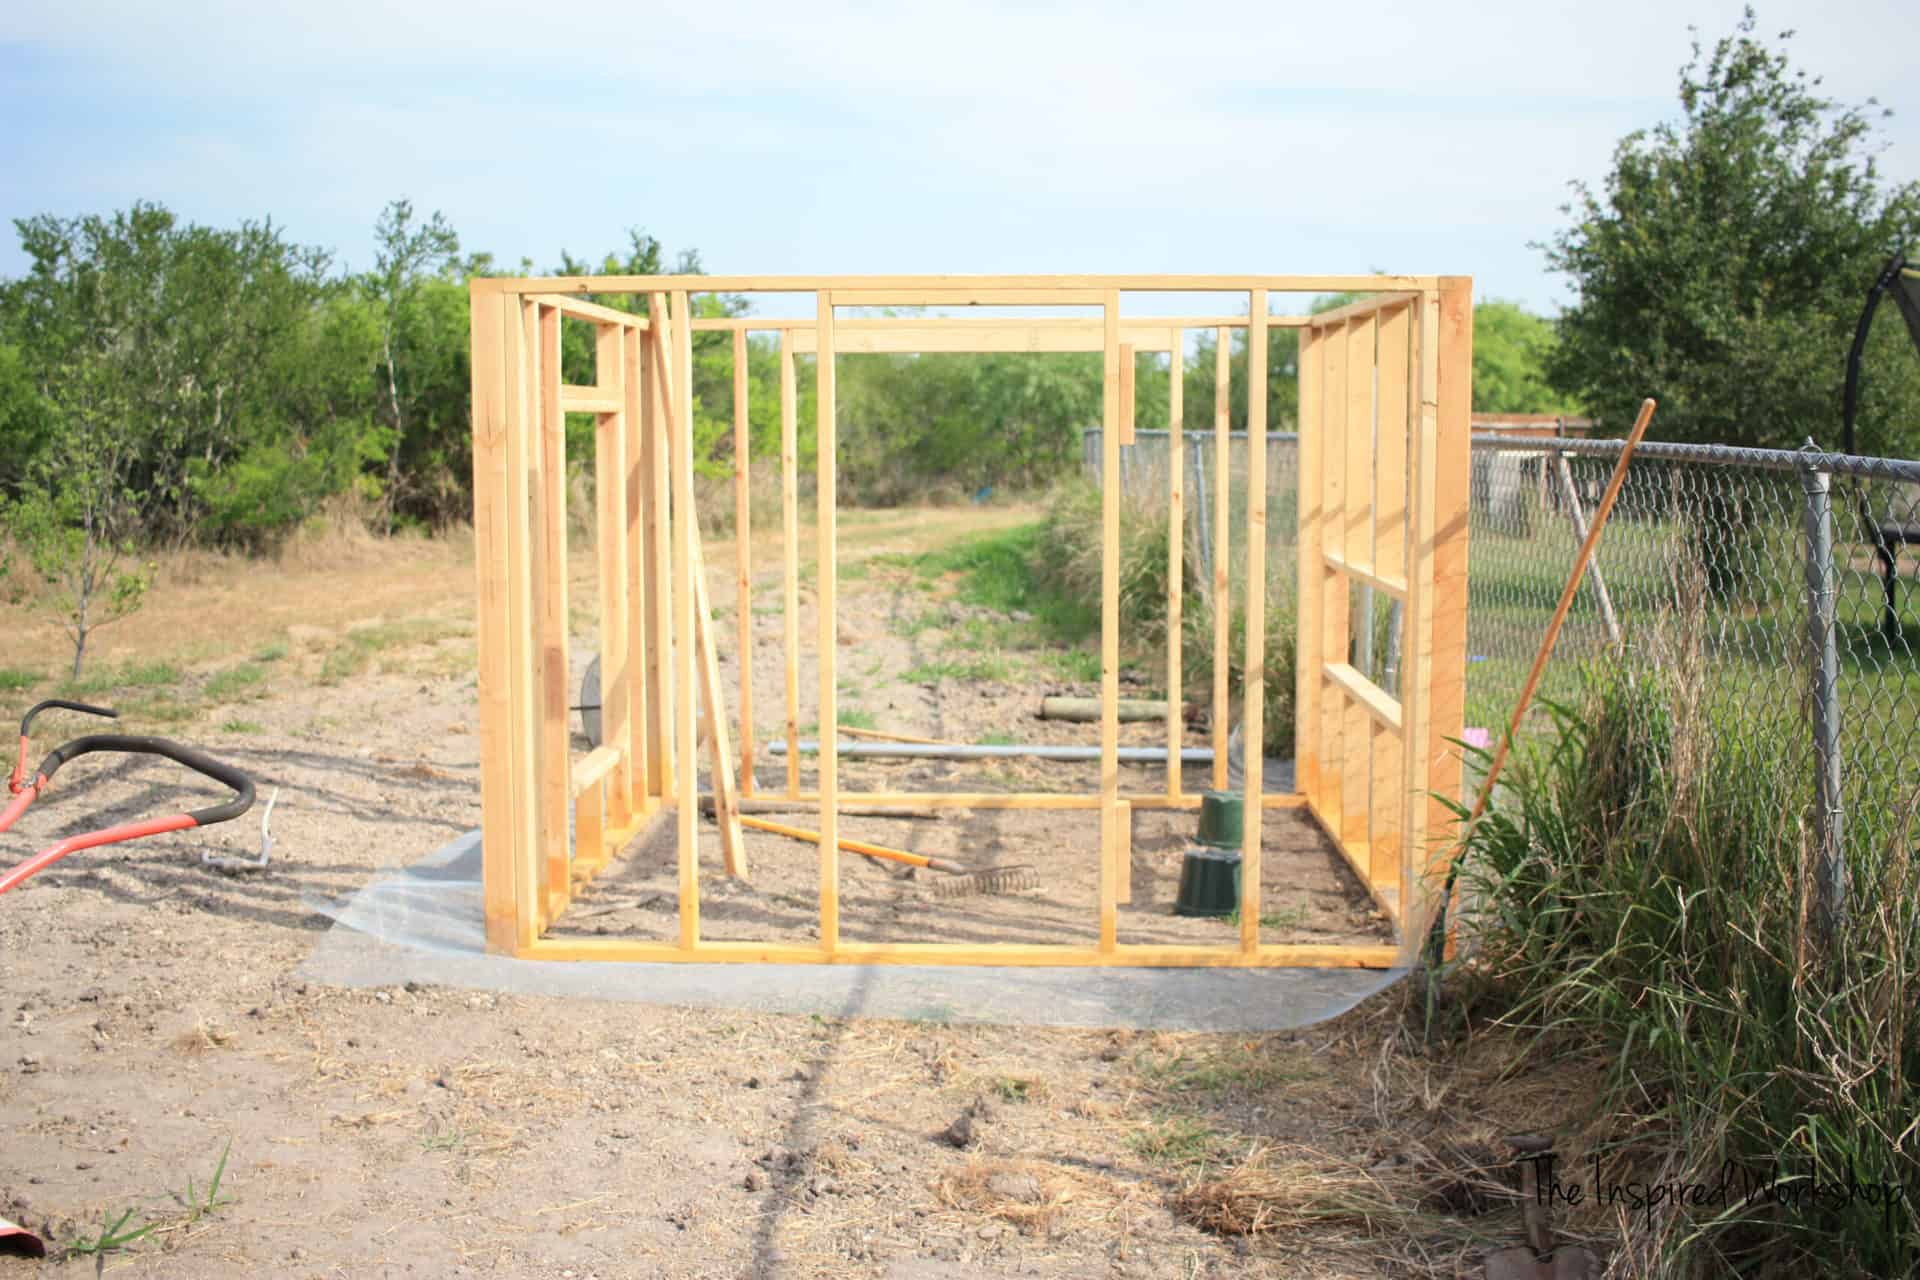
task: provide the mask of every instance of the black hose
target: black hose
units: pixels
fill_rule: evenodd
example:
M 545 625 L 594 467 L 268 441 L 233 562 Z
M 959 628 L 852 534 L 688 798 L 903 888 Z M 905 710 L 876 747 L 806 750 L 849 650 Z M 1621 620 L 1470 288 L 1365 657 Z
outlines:
M 33 720 L 44 711 L 52 709 L 66 709 L 117 720 L 119 713 L 115 710 L 62 699 L 47 699 L 33 706 L 22 719 L 20 734 L 23 738 L 30 736 L 30 727 Z
M 161 738 L 123 735 L 89 735 L 74 739 L 54 749 L 38 769 L 39 777 L 50 779 L 63 764 L 82 755 L 98 752 L 115 752 L 156 755 L 169 759 L 233 789 L 236 793 L 234 798 L 222 804 L 192 811 L 188 815 L 201 827 L 239 817 L 250 809 L 255 799 L 254 782 L 240 770 L 171 740 Z

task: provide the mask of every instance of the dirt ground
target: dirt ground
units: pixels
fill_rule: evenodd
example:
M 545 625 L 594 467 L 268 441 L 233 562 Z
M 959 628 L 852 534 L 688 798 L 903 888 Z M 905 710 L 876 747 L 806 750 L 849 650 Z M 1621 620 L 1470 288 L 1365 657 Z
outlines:
M 1401 1052 L 1400 994 L 1387 993 L 1340 1020 L 1296 1033 L 1260 1037 L 991 1027 L 787 1016 L 405 987 L 346 991 L 301 980 L 294 972 L 330 923 L 305 902 L 349 894 L 381 869 L 407 864 L 479 824 L 469 559 L 435 543 L 400 565 L 388 549 L 171 581 L 95 660 L 120 679 L 88 695 L 130 708 L 121 731 L 169 733 L 249 770 L 275 803 L 271 867 L 238 875 L 201 865 L 202 852 L 255 853 L 259 810 L 235 823 L 77 854 L 0 901 L 0 1213 L 43 1233 L 54 1247 L 45 1263 L 0 1257 L 0 1280 L 43 1275 L 206 1276 L 876 1277 L 1452 1274 L 1515 1225 L 1505 1216 L 1405 1231 L 1349 1206 L 1251 1237 L 1202 1230 L 1180 1194 L 1266 1152 L 1305 1152 L 1372 1185 L 1493 1130 L 1494 1112 Z M 871 620 L 842 651 L 859 655 L 847 698 L 893 730 L 969 740 L 1003 730 L 1026 740 L 1094 741 L 1090 728 L 1033 721 L 1028 702 L 1076 684 L 1046 674 L 1047 654 L 1013 652 L 984 678 L 908 678 L 977 644 L 966 611 L 911 576 L 879 569 L 846 586 L 849 614 Z M 1091 926 L 1092 816 L 981 812 L 921 822 L 849 819 L 847 830 L 989 862 L 1038 864 L 1044 893 L 931 907 L 887 872 L 845 856 L 847 936 L 1059 937 Z M 6 864 L 68 833 L 204 803 L 216 794 L 166 765 L 85 757 L 0 842 Z M 1269 814 L 1269 938 L 1346 940 L 1384 936 L 1363 894 L 1288 815 Z M 756 902 L 715 889 L 703 914 L 715 937 L 736 926 L 802 937 L 811 893 L 812 848 L 755 834 Z M 1137 817 L 1133 904 L 1122 938 L 1222 938 L 1229 926 L 1166 914 L 1189 815 Z M 617 908 L 574 927 L 659 928 L 657 850 L 639 849 L 582 904 Z M 20 628 L 0 638 L 0 668 L 43 675 L 0 696 L 6 716 L 56 691 L 57 637 Z M 959 520 L 936 513 L 850 524 L 850 555 L 927 545 Z M 776 676 L 756 674 L 756 718 L 770 739 L 785 721 Z M 950 790 L 938 767 L 848 765 L 847 786 L 863 771 Z M 34 754 L 90 726 L 65 714 L 36 725 Z M 1000 789 L 1034 785 L 1022 765 L 980 775 Z M 124 1247 L 90 1250 L 126 1211 Z

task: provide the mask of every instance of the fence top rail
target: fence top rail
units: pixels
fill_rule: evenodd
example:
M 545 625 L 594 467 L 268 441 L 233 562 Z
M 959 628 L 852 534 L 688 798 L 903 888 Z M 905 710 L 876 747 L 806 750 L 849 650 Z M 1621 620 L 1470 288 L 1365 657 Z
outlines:
M 1248 292 L 1259 289 L 1275 292 L 1327 293 L 1332 292 L 1392 293 L 1435 290 L 1449 277 L 1382 275 L 1147 275 L 982 275 L 818 276 L 625 275 L 474 279 L 470 286 L 478 292 L 573 294 L 604 294 L 685 291 L 692 293 L 767 293 L 851 290 L 926 290 L 931 292 L 978 289 L 1045 292 L 1088 289 L 1148 292 Z
M 1813 471 L 1920 484 L 1920 461 L 1830 453 L 1813 450 L 1773 450 L 1724 445 L 1642 441 L 1635 452 L 1635 460 L 1683 462 L 1793 472 Z M 1515 438 L 1497 434 L 1476 433 L 1471 438 L 1474 449 L 1616 458 L 1623 448 L 1624 441 L 1563 438 Z
M 1213 427 L 1201 428 L 1185 428 L 1182 433 L 1184 437 L 1200 440 L 1212 440 L 1218 434 Z M 1162 428 L 1136 428 L 1134 433 L 1136 440 L 1143 437 L 1164 438 L 1171 436 L 1170 430 Z M 1281 443 L 1297 441 L 1299 433 L 1287 431 L 1274 431 L 1266 433 L 1268 441 Z M 1083 428 L 1083 436 L 1096 439 L 1101 436 L 1103 428 L 1099 427 Z M 1244 430 L 1234 430 L 1229 432 L 1230 439 L 1245 440 L 1249 434 Z

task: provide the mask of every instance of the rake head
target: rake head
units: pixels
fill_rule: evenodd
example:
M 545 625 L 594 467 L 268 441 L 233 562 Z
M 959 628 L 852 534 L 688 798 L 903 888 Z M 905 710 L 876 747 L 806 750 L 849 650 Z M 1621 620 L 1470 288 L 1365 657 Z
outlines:
M 932 897 L 950 899 L 986 894 L 997 895 L 1038 892 L 1042 887 L 1037 871 L 1028 864 L 990 868 L 947 876 L 927 882 Z

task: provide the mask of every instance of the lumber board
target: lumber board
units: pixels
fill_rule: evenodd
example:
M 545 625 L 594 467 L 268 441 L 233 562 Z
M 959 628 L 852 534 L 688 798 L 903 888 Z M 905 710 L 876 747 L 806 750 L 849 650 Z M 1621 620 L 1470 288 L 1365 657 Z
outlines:
M 510 467 L 509 475 L 508 604 L 511 643 L 513 764 L 515 776 L 515 838 L 512 845 L 515 947 L 526 946 L 542 928 L 543 898 L 540 891 L 541 813 L 540 757 L 536 579 L 540 566 L 536 517 L 539 503 L 536 385 L 534 370 L 538 347 L 537 306 L 527 304 L 510 310 L 503 328 Z
M 840 792 L 840 813 L 852 813 L 853 807 L 896 808 L 1013 810 L 1022 809 L 1074 811 L 1100 808 L 1104 798 L 1097 793 L 1034 792 Z M 1193 792 L 1172 799 L 1160 792 L 1122 793 L 1118 796 L 1133 809 L 1198 809 L 1205 797 Z M 1298 792 L 1263 794 L 1262 805 L 1269 809 L 1300 808 L 1307 803 L 1304 795 Z M 802 792 L 798 797 L 778 797 L 776 802 L 783 805 L 795 801 L 817 807 L 820 798 L 817 792 Z M 710 807 L 711 795 L 702 792 L 702 805 Z
M 662 456 L 672 480 L 672 589 L 674 648 L 675 746 L 679 946 L 687 950 L 699 944 L 697 757 L 695 718 L 694 594 L 692 588 L 692 532 L 695 527 L 692 484 L 691 403 L 688 395 L 690 356 L 683 361 L 683 350 L 690 350 L 689 301 L 685 292 L 675 292 L 670 299 L 655 294 L 652 308 L 661 341 L 657 345 L 656 381 L 666 404 L 666 440 Z
M 1432 665 L 1428 733 L 1428 836 L 1447 833 L 1453 816 L 1445 801 L 1462 798 L 1464 760 L 1455 743 L 1463 734 L 1467 625 L 1469 501 L 1473 321 L 1470 277 L 1442 277 L 1438 303 L 1439 336 L 1434 501 Z M 1446 844 L 1443 839 L 1431 851 L 1435 871 L 1444 864 Z
M 1320 394 L 1323 427 L 1317 468 L 1320 478 L 1319 535 L 1323 550 L 1339 558 L 1345 550 L 1345 513 L 1346 453 L 1350 442 L 1348 389 L 1350 348 L 1344 326 L 1324 331 L 1323 383 Z M 1341 767 L 1345 752 L 1343 707 L 1336 691 L 1323 679 L 1321 666 L 1314 667 L 1319 736 L 1317 791 L 1310 793 L 1317 807 L 1339 827 L 1342 799 Z M 1318 651 L 1322 661 L 1347 659 L 1349 652 L 1350 594 L 1346 577 L 1339 573 L 1323 573 L 1317 613 L 1320 633 Z
M 1213 505 L 1213 700 L 1211 722 L 1213 752 L 1212 787 L 1223 792 L 1229 783 L 1228 758 L 1230 731 L 1231 501 L 1230 365 L 1229 332 L 1225 326 L 1216 327 L 1215 398 L 1215 481 Z
M 1350 274 L 1281 274 L 1259 275 L 1211 274 L 901 274 L 895 275 L 618 275 L 485 278 L 476 287 L 504 292 L 597 295 L 652 293 L 830 293 L 856 296 L 873 290 L 909 295 L 909 302 L 888 305 L 933 305 L 927 294 L 999 291 L 1020 294 L 1054 294 L 1077 291 L 1184 292 L 1245 292 L 1258 287 L 1273 293 L 1371 293 L 1437 290 L 1441 277 L 1430 275 Z
M 754 789 L 754 752 L 752 632 L 753 615 L 752 602 L 750 467 L 750 430 L 748 414 L 748 347 L 746 330 L 736 330 L 733 335 L 733 422 L 737 624 L 740 685 L 740 762 L 738 776 L 741 795 L 751 795 Z
M 1265 637 L 1266 617 L 1267 508 L 1266 466 L 1268 377 L 1267 325 L 1268 291 L 1260 287 L 1251 291 L 1247 358 L 1248 398 L 1247 564 L 1243 728 L 1245 807 L 1241 880 L 1241 945 L 1244 953 L 1259 951 L 1263 833 Z
M 659 736 L 653 717 L 649 630 L 648 582 L 650 578 L 647 533 L 650 517 L 644 436 L 648 427 L 640 348 L 640 330 L 629 328 L 621 330 L 624 404 L 621 422 L 624 442 L 623 502 L 627 613 L 626 632 L 629 706 L 628 719 L 630 744 L 628 813 L 641 813 L 662 797 L 654 760 Z
M 544 938 L 518 951 L 522 958 L 541 960 L 710 963 L 976 965 L 1005 966 L 1239 968 L 1351 968 L 1394 969 L 1404 963 L 1396 946 L 1355 944 L 1266 944 L 1251 953 L 1234 947 L 1123 943 L 1108 951 L 1081 945 L 937 943 L 843 943 L 831 953 L 814 946 L 787 943 L 706 941 L 691 949 L 635 939 L 595 938 Z
M 619 412 L 622 406 L 621 398 L 616 388 L 601 386 L 585 386 L 562 385 L 559 389 L 559 406 L 562 411 L 598 414 L 610 414 Z
M 1363 580 L 1400 600 L 1402 637 L 1406 626 L 1406 557 L 1410 393 L 1410 359 L 1413 306 L 1405 305 L 1381 311 L 1378 321 L 1378 437 L 1376 449 L 1374 512 L 1374 576 Z M 1373 767 L 1371 837 L 1372 882 L 1394 885 L 1396 905 L 1405 899 L 1401 881 L 1404 765 L 1405 733 L 1402 725 L 1399 732 L 1388 733 L 1376 726 L 1372 743 Z M 1397 700 L 1405 683 L 1403 673 L 1390 693 Z M 1397 581 L 1398 594 L 1386 586 Z M 1404 671 L 1396 655 L 1393 667 Z
M 1391 309 L 1405 307 L 1419 296 L 1415 288 L 1405 290 L 1380 293 L 1307 317 L 1307 326 L 1315 328 L 1329 328 L 1355 319 L 1375 317 Z
M 1103 420 L 1102 442 L 1101 669 L 1102 692 L 1100 790 L 1102 798 L 1098 901 L 1098 948 L 1111 953 L 1117 945 L 1117 913 L 1115 877 L 1113 869 L 1118 807 L 1119 600 L 1121 496 L 1120 451 L 1124 388 L 1118 290 L 1108 290 L 1104 297 Z
M 568 771 L 570 756 L 569 608 L 566 503 L 566 462 L 564 416 L 560 406 L 561 316 L 557 309 L 543 306 L 538 323 L 538 380 L 537 387 L 541 501 L 538 531 L 542 564 L 539 622 L 540 720 L 541 745 L 539 774 L 543 788 L 541 846 L 545 860 L 545 909 L 549 922 L 563 909 L 571 893 Z
M 483 916 L 488 951 L 499 955 L 515 949 L 514 861 L 515 849 L 514 794 L 518 779 L 513 764 L 512 690 L 514 678 L 508 609 L 509 577 L 505 572 L 509 542 L 516 538 L 508 481 L 510 462 L 503 325 L 519 308 L 511 299 L 470 290 L 475 555 L 477 574 L 477 689 L 481 767 Z
M 1321 536 L 1323 495 L 1320 469 L 1325 427 L 1322 400 L 1326 338 L 1310 328 L 1299 335 L 1298 379 L 1297 504 L 1298 509 L 1296 619 L 1295 758 L 1296 786 L 1309 795 L 1317 792 L 1320 748 L 1319 722 L 1323 635 L 1319 616 L 1326 572 Z
M 574 763 L 571 773 L 572 796 L 575 800 L 589 789 L 598 785 L 610 774 L 616 770 L 621 761 L 621 752 L 608 745 L 603 745 L 594 749 Z
M 1371 564 L 1374 555 L 1372 507 L 1375 423 L 1373 403 L 1377 329 L 1373 310 L 1355 314 L 1347 324 L 1348 359 L 1344 505 L 1344 556 L 1347 561 Z M 1371 732 L 1363 707 L 1351 699 L 1342 706 L 1343 728 L 1341 839 L 1351 844 L 1367 841 L 1372 809 L 1370 793 L 1372 766 L 1370 755 Z M 1352 611 L 1357 605 L 1351 574 L 1341 580 L 1345 606 Z M 1366 629 L 1353 637 L 1356 643 L 1371 636 L 1373 621 L 1370 613 L 1364 613 L 1355 624 Z M 1329 654 L 1329 659 L 1346 662 L 1346 654 Z
M 739 818 L 727 709 L 718 666 L 718 656 L 709 600 L 702 542 L 696 519 L 691 534 L 693 608 L 697 666 L 702 701 L 705 708 L 711 754 L 711 774 L 725 870 L 730 877 L 742 879 L 750 878 Z
M 1187 544 L 1184 483 L 1185 469 L 1184 434 L 1184 332 L 1180 330 L 1169 357 L 1169 536 L 1167 616 L 1167 690 L 1166 728 L 1168 745 L 1166 769 L 1168 796 L 1178 796 L 1183 789 L 1181 750 L 1184 744 L 1184 703 L 1182 686 L 1184 567 Z M 1126 901 L 1130 901 L 1130 858 L 1127 867 Z
M 525 295 L 529 300 L 598 325 L 612 325 L 631 330 L 645 330 L 650 322 L 643 316 L 594 303 L 563 293 L 533 293 Z
M 780 334 L 779 369 L 781 404 L 781 439 L 783 550 L 783 621 L 787 795 L 797 795 L 800 788 L 798 740 L 799 701 L 798 696 L 799 627 L 798 570 L 799 545 L 797 484 L 798 464 L 797 433 L 797 394 L 793 346 L 788 333 Z
M 607 793 L 607 823 L 617 827 L 630 817 L 633 787 L 629 764 L 633 757 L 631 668 L 627 629 L 629 623 L 627 554 L 629 529 L 625 511 L 627 466 L 626 462 L 624 328 L 605 326 L 596 331 L 596 367 L 602 380 L 616 389 L 616 409 L 597 417 L 595 427 L 595 529 L 603 742 L 612 745 L 620 757 Z
M 839 945 L 839 915 L 837 693 L 837 450 L 835 365 L 834 294 L 822 288 L 816 297 L 818 353 L 816 360 L 817 440 L 816 492 L 818 613 L 817 624 L 820 753 L 817 771 L 820 798 L 819 899 L 821 952 L 831 955 Z
M 1322 553 L 1324 566 L 1351 579 L 1371 586 L 1381 592 L 1394 598 L 1404 600 L 1407 592 L 1407 584 L 1404 576 L 1383 573 L 1368 565 L 1357 563 L 1351 555 L 1327 551 Z
M 1322 670 L 1324 676 L 1346 694 L 1352 705 L 1381 725 L 1397 734 L 1402 730 L 1402 716 L 1399 702 L 1370 681 L 1365 674 L 1347 663 L 1323 663 Z

